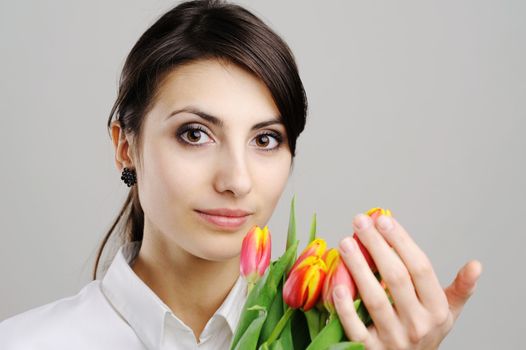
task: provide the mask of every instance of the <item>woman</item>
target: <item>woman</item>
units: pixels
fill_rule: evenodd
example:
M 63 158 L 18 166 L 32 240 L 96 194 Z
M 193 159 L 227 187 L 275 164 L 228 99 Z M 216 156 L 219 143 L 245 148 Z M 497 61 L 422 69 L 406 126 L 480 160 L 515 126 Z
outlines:
M 265 226 L 281 195 L 293 165 L 296 141 L 305 126 L 307 101 L 292 53 L 279 36 L 252 14 L 239 6 L 213 1 L 191 1 L 180 4 L 165 14 L 144 33 L 132 49 L 124 65 L 117 98 L 108 121 L 114 146 L 116 165 L 130 191 L 122 209 L 101 245 L 94 272 L 94 280 L 74 296 L 56 301 L 13 317 L 0 324 L 0 349 L 227 349 L 246 296 L 246 285 L 239 275 L 239 256 L 242 238 L 252 225 Z M 366 343 L 367 349 L 435 349 L 448 332 L 474 288 L 481 269 L 478 261 L 467 264 L 450 287 L 443 291 L 426 257 L 395 219 L 390 230 L 379 228 L 385 218 L 355 228 L 361 240 L 369 250 L 391 291 L 397 308 L 392 307 L 360 254 L 352 254 L 357 249 L 347 237 L 341 241 L 340 248 L 375 323 L 374 327 L 366 328 L 357 318 L 346 290 L 336 288 L 335 302 L 348 338 Z M 124 242 L 101 281 L 96 279 L 99 261 L 107 241 L 113 233 L 121 233 Z M 370 218 L 357 215 L 355 224 Z M 388 242 L 396 249 L 398 256 L 388 248 Z

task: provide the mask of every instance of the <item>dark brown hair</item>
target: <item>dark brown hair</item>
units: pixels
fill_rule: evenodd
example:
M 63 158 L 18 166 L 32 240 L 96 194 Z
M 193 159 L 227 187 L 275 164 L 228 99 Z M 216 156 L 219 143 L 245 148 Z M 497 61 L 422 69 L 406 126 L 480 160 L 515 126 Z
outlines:
M 159 18 L 139 39 L 130 52 L 124 64 L 119 82 L 118 95 L 110 113 L 107 125 L 109 131 L 113 119 L 117 120 L 125 133 L 133 136 L 135 150 L 140 149 L 141 137 L 141 129 L 145 116 L 153 105 L 159 84 L 166 75 L 177 66 L 197 60 L 210 58 L 232 62 L 247 70 L 263 81 L 268 88 L 279 111 L 286 130 L 289 149 L 294 159 L 297 138 L 305 127 L 307 110 L 307 100 L 293 55 L 287 44 L 271 29 L 256 16 L 241 6 L 218 0 L 198 0 L 180 3 Z M 96 280 L 100 257 L 112 233 L 116 231 L 121 234 L 122 243 L 133 241 L 143 241 L 144 214 L 138 196 L 137 185 L 132 187 L 119 213 L 100 245 L 93 272 L 93 279 Z M 120 230 L 115 230 L 120 222 Z

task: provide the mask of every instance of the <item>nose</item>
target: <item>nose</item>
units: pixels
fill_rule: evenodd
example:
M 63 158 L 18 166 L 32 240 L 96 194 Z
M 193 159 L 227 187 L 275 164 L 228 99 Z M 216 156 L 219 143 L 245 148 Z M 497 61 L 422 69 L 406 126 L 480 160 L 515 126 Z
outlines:
M 231 192 L 236 197 L 243 197 L 251 191 L 252 187 L 252 180 L 248 162 L 246 158 L 246 153 L 242 150 L 235 150 L 225 147 L 218 159 L 217 169 L 214 184 L 215 190 L 221 193 L 226 192 Z

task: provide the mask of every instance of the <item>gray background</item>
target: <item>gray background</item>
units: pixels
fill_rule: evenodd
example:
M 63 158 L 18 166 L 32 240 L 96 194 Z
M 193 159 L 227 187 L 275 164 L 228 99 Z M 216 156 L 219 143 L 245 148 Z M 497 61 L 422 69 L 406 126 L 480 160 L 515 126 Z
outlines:
M 241 1 L 281 34 L 294 51 L 310 103 L 307 127 L 299 139 L 295 170 L 268 226 L 274 234 L 274 258 L 283 250 L 291 194 L 296 193 L 299 236 L 305 242 L 312 212 L 317 211 L 319 232 L 333 246 L 350 231 L 354 215 L 375 206 L 389 207 L 430 258 L 443 285 L 448 285 L 464 262 L 476 257 L 484 264 L 477 291 L 443 344 L 444 349 L 472 349 L 519 348 L 526 329 L 524 254 L 525 173 L 526 41 L 526 1 L 471 1 Z M 0 5 L 0 153 L 1 157 L 0 194 L 0 319 L 78 292 L 89 281 L 97 246 L 125 198 L 127 189 L 113 163 L 113 149 L 104 124 L 116 94 L 118 75 L 128 51 L 148 26 L 174 3 L 170 1 L 63 1 L 3 1 Z

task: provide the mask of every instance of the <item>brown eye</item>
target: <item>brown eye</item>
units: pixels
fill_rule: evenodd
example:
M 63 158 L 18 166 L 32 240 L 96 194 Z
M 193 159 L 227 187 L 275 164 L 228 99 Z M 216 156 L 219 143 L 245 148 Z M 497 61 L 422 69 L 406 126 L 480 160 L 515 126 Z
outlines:
M 194 130 L 196 129 L 187 131 L 187 133 L 189 141 L 194 142 L 196 142 L 200 140 L 201 136 L 201 131 L 199 130 Z
M 281 135 L 277 133 L 268 131 L 260 134 L 255 137 L 254 141 L 257 147 L 264 151 L 274 151 L 279 148 L 281 144 L 283 139 Z
M 198 125 L 187 125 L 182 128 L 177 132 L 177 136 L 180 140 L 186 144 L 193 146 L 200 146 L 206 144 L 207 138 L 212 141 L 208 135 L 206 130 L 202 127 Z M 203 139 L 204 136 L 204 141 Z
M 258 143 L 257 141 L 258 146 L 264 147 L 268 145 L 270 141 L 268 136 L 266 135 L 260 135 L 257 139 Z

